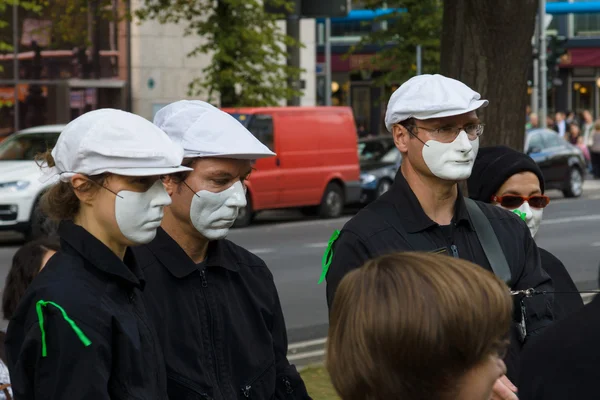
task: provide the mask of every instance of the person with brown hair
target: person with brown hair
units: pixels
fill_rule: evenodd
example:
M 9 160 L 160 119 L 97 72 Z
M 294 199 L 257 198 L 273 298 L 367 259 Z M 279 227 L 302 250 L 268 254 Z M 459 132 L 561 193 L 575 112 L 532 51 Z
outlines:
M 58 232 L 61 247 L 27 288 L 10 320 L 5 342 L 7 361 L 15 399 L 96 400 L 117 399 L 166 400 L 166 373 L 162 351 L 148 317 L 141 296 L 145 279 L 129 247 L 153 241 L 163 216 L 163 209 L 172 202 L 161 181 L 160 176 L 190 170 L 181 166 L 183 149 L 171 141 L 165 133 L 144 118 L 120 110 L 100 109 L 80 116 L 65 127 L 51 153 L 46 153 L 43 179 L 54 183 L 42 197 L 41 204 L 45 215 L 60 221 Z
M 333 385 L 342 400 L 386 400 L 391 399 L 414 400 L 490 400 L 495 382 L 507 371 L 502 358 L 508 344 L 508 337 L 512 316 L 512 302 L 509 288 L 492 273 L 468 261 L 437 254 L 404 252 L 388 254 L 369 261 L 361 268 L 349 272 L 342 280 L 337 290 L 331 311 L 326 363 Z

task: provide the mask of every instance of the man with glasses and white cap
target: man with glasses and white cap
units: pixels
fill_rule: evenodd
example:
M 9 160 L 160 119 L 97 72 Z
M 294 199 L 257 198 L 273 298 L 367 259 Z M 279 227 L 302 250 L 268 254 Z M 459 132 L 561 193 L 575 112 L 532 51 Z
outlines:
M 515 215 L 497 207 L 465 199 L 457 184 L 469 177 L 479 146 L 479 140 L 484 128 L 475 111 L 488 105 L 488 101 L 459 81 L 439 75 L 420 75 L 409 80 L 394 92 L 389 101 L 385 118 L 386 127 L 392 133 L 396 147 L 402 154 L 402 163 L 391 189 L 352 218 L 332 239 L 337 238 L 328 251 L 324 268 L 327 279 L 327 297 L 330 308 L 338 285 L 346 273 L 363 265 L 365 261 L 386 253 L 398 251 L 425 251 L 445 254 L 471 261 L 501 276 L 513 290 L 552 291 L 552 279 L 541 269 L 539 252 L 525 223 Z M 509 378 L 517 377 L 518 354 L 522 345 L 552 322 L 552 295 L 526 297 L 519 293 L 516 310 L 515 323 L 511 332 L 511 347 L 506 360 Z M 494 397 L 501 399 L 516 399 L 515 388 L 505 376 L 495 384 Z
M 295 367 L 287 361 L 287 337 L 284 318 L 272 274 L 260 258 L 225 238 L 241 208 L 246 207 L 245 182 L 252 170 L 252 160 L 275 155 L 232 116 L 202 101 L 179 101 L 166 106 L 157 113 L 154 123 L 184 148 L 184 165 L 191 167 L 193 171 L 166 177 L 163 181 L 172 200 L 155 240 L 137 251 L 147 282 L 145 293 L 147 307 L 157 329 L 167 365 L 169 398 L 174 399 L 309 399 L 305 386 Z

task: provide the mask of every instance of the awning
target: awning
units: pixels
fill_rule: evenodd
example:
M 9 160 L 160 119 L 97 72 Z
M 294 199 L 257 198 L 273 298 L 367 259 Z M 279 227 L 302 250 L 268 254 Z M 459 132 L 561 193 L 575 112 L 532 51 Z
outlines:
M 600 67 L 600 48 L 572 48 L 568 49 L 567 53 L 561 57 L 560 67 L 564 68 L 583 67 Z

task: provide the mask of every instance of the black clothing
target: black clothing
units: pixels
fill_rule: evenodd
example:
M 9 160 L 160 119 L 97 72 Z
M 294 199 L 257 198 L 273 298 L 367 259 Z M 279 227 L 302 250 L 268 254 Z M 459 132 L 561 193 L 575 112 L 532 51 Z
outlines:
M 428 217 L 400 171 L 399 171 L 390 190 L 362 210 L 345 225 L 333 247 L 333 257 L 327 276 L 327 296 L 329 307 L 331 307 L 336 289 L 346 273 L 361 266 L 368 260 L 391 252 L 416 250 L 421 251 L 441 252 L 468 260 L 490 270 L 492 270 L 469 217 L 464 200 L 460 192 L 456 202 L 454 217 L 450 226 L 452 230 L 451 237 L 447 238 L 448 228 L 443 228 Z M 541 269 L 539 252 L 524 222 L 514 214 L 495 206 L 482 203 L 477 203 L 488 218 L 497 236 L 511 270 L 513 281 L 510 288 L 517 290 L 532 288 L 551 291 L 552 286 L 551 278 Z M 540 295 L 524 299 L 527 310 L 527 325 L 528 335 L 534 335 L 552 322 L 552 295 Z M 516 376 L 521 344 L 516 337 L 515 327 L 507 361 L 509 379 Z M 408 243 L 398 231 L 399 224 L 404 229 L 406 234 L 422 244 L 417 248 Z M 384 212 L 391 209 L 392 213 Z
M 303 382 L 295 367 L 287 361 L 287 334 L 283 315 L 272 274 L 261 259 L 244 249 L 227 240 L 217 240 L 209 243 L 206 261 L 196 265 L 178 244 L 160 228 L 154 241 L 135 250 L 147 280 L 144 296 L 150 314 L 157 329 L 164 351 L 168 373 L 168 396 L 174 400 L 197 399 L 309 399 Z
M 129 249 L 123 262 L 108 248 L 83 228 L 65 220 L 59 228 L 62 249 L 54 255 L 28 288 L 8 326 L 6 348 L 11 381 L 15 399 L 92 400 L 121 399 L 162 400 L 166 398 L 166 375 L 163 358 L 155 332 L 149 323 L 141 296 L 145 280 Z M 40 324 L 42 322 L 45 335 L 45 347 Z M 83 334 L 78 334 L 77 327 Z
M 492 197 L 504 183 L 504 182 L 517 173 L 526 172 L 532 172 L 538 177 L 540 184 L 541 192 L 544 193 L 544 178 L 541 170 L 533 159 L 527 155 L 516 151 L 506 146 L 493 146 L 489 147 L 482 147 L 478 152 L 471 175 L 467 181 L 469 194 L 470 198 L 490 204 Z
M 553 400 L 576 399 L 598 399 L 598 383 L 600 379 L 600 369 L 597 364 L 600 359 L 600 346 L 598 346 L 598 337 L 600 337 L 600 296 L 596 296 L 592 302 L 563 320 L 554 324 L 537 337 L 523 352 L 521 370 L 517 384 L 519 391 L 519 400 Z
M 554 295 L 554 321 L 561 320 L 580 309 L 584 306 L 582 298 L 578 291 L 578 289 L 572 279 L 564 265 L 559 259 L 545 249 L 539 248 L 541 259 L 542 268 L 550 275 L 556 292 Z

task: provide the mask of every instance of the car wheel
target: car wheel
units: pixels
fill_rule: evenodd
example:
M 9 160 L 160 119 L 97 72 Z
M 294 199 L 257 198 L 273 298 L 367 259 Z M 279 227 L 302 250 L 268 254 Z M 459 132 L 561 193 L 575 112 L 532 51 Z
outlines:
M 344 196 L 342 187 L 336 183 L 329 183 L 326 188 L 319 206 L 319 216 L 322 218 L 334 218 L 338 217 L 342 214 L 344 206 Z
M 249 226 L 254 218 L 255 212 L 253 211 L 250 196 L 247 196 L 247 203 L 246 207 L 240 209 L 237 217 L 234 223 L 233 228 L 239 228 Z
M 569 198 L 578 197 L 582 195 L 583 191 L 583 175 L 581 171 L 576 167 L 572 167 L 570 171 L 569 178 L 569 182 L 568 180 L 567 186 L 563 191 L 564 196 Z
M 377 188 L 376 192 L 376 196 L 377 198 L 384 194 L 386 192 L 391 188 L 392 182 L 387 179 L 382 179 L 384 180 L 381 180 Z

